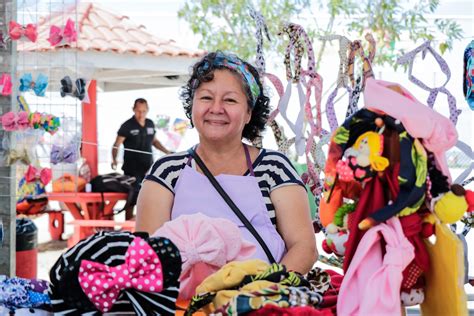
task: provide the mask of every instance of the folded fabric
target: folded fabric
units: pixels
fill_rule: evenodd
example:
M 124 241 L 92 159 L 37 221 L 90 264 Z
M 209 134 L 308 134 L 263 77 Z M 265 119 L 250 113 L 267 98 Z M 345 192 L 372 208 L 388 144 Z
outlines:
M 224 305 L 228 303 L 231 299 L 240 294 L 247 293 L 251 293 L 257 291 L 276 285 L 278 283 L 271 282 L 264 280 L 260 280 L 248 284 L 237 290 L 222 290 L 216 293 L 213 303 L 215 308 L 219 308 Z
M 229 220 L 221 218 L 211 218 L 200 213 L 190 215 L 183 215 L 171 221 L 167 222 L 155 232 L 153 236 L 162 236 L 168 238 L 174 242 L 180 251 L 183 262 L 180 280 L 181 284 L 180 289 L 180 298 L 189 299 L 194 295 L 196 287 L 208 276 L 215 272 L 227 263 L 233 261 L 240 261 L 249 258 L 255 251 L 255 245 L 247 241 L 243 240 L 239 229 L 236 224 Z
M 400 222 L 396 216 L 384 223 L 380 224 L 367 231 L 358 246 L 354 256 L 344 277 L 339 293 L 337 308 L 337 314 L 342 316 L 349 315 L 401 315 L 400 290 L 403 277 L 402 273 L 405 268 L 414 258 L 414 248 L 404 235 Z M 382 235 L 386 245 L 384 255 L 381 244 Z M 374 296 L 374 291 L 378 292 Z
M 0 306 L 3 306 L 12 311 L 19 308 L 31 308 L 42 307 L 49 309 L 51 302 L 47 292 L 48 286 L 48 282 L 43 280 L 27 279 L 17 277 L 9 278 L 3 275 L 0 275 Z
M 425 241 L 430 257 L 431 263 L 431 268 L 426 275 L 426 280 L 425 301 L 419 306 L 423 315 L 469 315 L 466 291 L 463 286 L 464 282 L 464 271 L 463 248 L 462 243 L 446 224 L 440 223 L 438 219 L 435 225 L 436 242 L 433 245 L 427 238 Z
M 258 259 L 250 259 L 252 260 L 240 261 L 235 261 L 228 263 L 216 272 L 205 279 L 196 289 L 196 294 L 200 294 L 210 292 L 215 292 L 237 286 L 241 283 L 245 276 L 250 275 L 255 275 L 266 271 L 270 265 L 265 261 Z
M 419 101 L 407 90 L 399 84 L 368 78 L 366 82 L 366 87 L 364 93 L 365 107 L 371 110 L 381 111 L 393 117 L 401 122 L 408 133 L 414 138 L 420 138 L 426 149 L 433 153 L 438 166 L 445 175 L 450 177 L 450 175 L 445 154 L 448 150 L 456 144 L 458 136 L 454 124 L 446 117 L 440 114 Z
M 181 259 L 179 251 L 173 243 L 165 238 L 148 238 L 147 233 L 111 232 L 101 231 L 78 243 L 63 254 L 50 271 L 51 287 L 51 296 L 53 303 L 53 311 L 58 314 L 67 311 L 77 314 L 85 313 L 98 314 L 98 307 L 106 307 L 112 313 L 125 313 L 134 312 L 140 315 L 150 314 L 174 315 L 176 308 L 175 304 L 178 293 L 179 282 L 178 280 L 181 269 Z M 163 290 L 149 288 L 148 293 L 139 288 L 147 283 L 145 279 L 134 287 L 123 284 L 126 288 L 120 288 L 115 302 L 107 301 L 102 294 L 91 301 L 92 292 L 82 290 L 88 288 L 92 291 L 100 284 L 104 290 L 115 291 L 103 282 L 107 276 L 99 273 L 100 267 L 108 266 L 111 278 L 114 269 L 121 270 L 125 263 L 129 268 L 127 274 L 134 272 L 137 276 L 145 275 L 146 271 L 154 270 L 160 275 Z M 142 248 L 136 249 L 129 247 L 135 241 L 146 243 Z M 151 249 L 155 256 L 152 263 L 145 259 L 145 252 L 148 256 Z M 161 269 L 151 267 L 156 258 L 161 265 Z M 115 281 L 120 283 L 120 276 L 117 275 Z M 84 269 L 98 269 L 89 275 L 90 270 Z M 135 284 L 134 278 L 138 281 L 134 276 L 129 282 Z M 153 280 L 150 273 L 148 281 Z M 110 302 L 114 306 L 108 306 Z M 137 253 L 132 255 L 133 250 Z
M 335 315 L 329 309 L 325 309 L 321 310 L 313 307 L 308 306 L 288 307 L 281 307 L 269 304 L 257 310 L 251 312 L 245 315 L 252 316 L 264 316 L 268 315 L 277 316 L 332 316 Z
M 309 282 L 300 274 L 296 272 L 287 270 L 285 266 L 281 264 L 273 263 L 261 272 L 245 275 L 238 284 L 225 287 L 205 293 L 199 293 L 193 297 L 186 312 L 187 316 L 202 308 L 206 308 L 209 312 L 214 310 L 215 307 L 223 305 L 225 301 L 233 300 L 236 295 L 251 293 L 269 288 L 274 285 L 278 287 L 285 288 L 289 287 L 293 289 L 292 293 L 298 297 L 302 295 L 310 297 L 313 304 L 318 304 L 322 301 L 321 293 L 312 290 Z M 211 285 L 209 288 L 216 289 L 211 286 L 216 286 L 220 277 L 232 274 L 232 269 L 225 269 L 225 267 L 208 278 L 200 285 Z M 218 281 L 213 284 L 206 284 L 206 280 L 210 280 L 214 275 Z M 206 306 L 213 301 L 213 305 Z M 218 285 L 223 286 L 223 284 Z
M 256 288 L 253 291 L 240 293 L 232 298 L 228 303 L 215 310 L 215 314 L 220 315 L 241 315 L 258 310 L 268 305 L 277 306 L 287 308 L 293 306 L 318 306 L 322 300 L 322 296 L 318 293 L 313 292 L 309 289 L 305 287 L 286 287 L 280 284 L 275 284 L 268 287 L 260 289 Z

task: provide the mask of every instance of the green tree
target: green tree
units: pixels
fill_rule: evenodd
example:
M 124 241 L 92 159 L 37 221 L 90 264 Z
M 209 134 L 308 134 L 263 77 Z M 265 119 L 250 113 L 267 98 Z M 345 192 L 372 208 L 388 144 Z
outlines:
M 189 23 L 193 32 L 202 36 L 200 47 L 207 50 L 219 49 L 232 51 L 247 59 L 252 58 L 255 54 L 255 23 L 249 15 L 248 7 L 252 5 L 261 13 L 266 21 L 272 39 L 272 43 L 265 42 L 265 51 L 282 52 L 283 39 L 276 35 L 282 23 L 287 22 L 293 22 L 305 25 L 306 30 L 311 37 L 332 34 L 336 28 L 342 28 L 360 35 L 368 31 L 372 32 L 377 41 L 377 51 L 375 63 L 380 64 L 388 63 L 395 66 L 396 58 L 400 51 L 395 46 L 401 35 L 407 34 L 409 39 L 414 42 L 421 39 L 433 39 L 443 33 L 443 38 L 439 43 L 439 48 L 442 52 L 451 48 L 454 40 L 462 37 L 462 31 L 460 27 L 455 21 L 447 19 L 437 19 L 434 24 L 426 20 L 425 16 L 435 12 L 439 5 L 439 0 L 422 0 L 411 3 L 402 2 L 397 0 L 330 0 L 326 1 L 296 0 L 259 0 L 255 1 L 247 0 L 186 0 L 184 6 L 179 10 L 178 15 Z M 327 21 L 323 26 L 314 16 L 314 10 L 323 10 L 329 14 Z M 319 63 L 325 46 L 324 42 L 317 59 Z M 303 18 L 305 23 L 300 23 Z

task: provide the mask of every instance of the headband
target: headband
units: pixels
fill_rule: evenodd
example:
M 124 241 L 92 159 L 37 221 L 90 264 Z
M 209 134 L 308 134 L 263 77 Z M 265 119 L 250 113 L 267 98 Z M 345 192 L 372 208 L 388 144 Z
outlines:
M 218 51 L 215 54 L 214 60 L 213 58 L 212 61 L 206 60 L 203 67 L 203 70 L 206 70 L 213 66 L 223 67 L 235 71 L 241 75 L 249 88 L 251 92 L 252 98 L 252 109 L 254 108 L 257 100 L 261 92 L 260 88 L 255 78 L 249 70 L 247 65 L 240 59 L 236 56 L 235 56 Z

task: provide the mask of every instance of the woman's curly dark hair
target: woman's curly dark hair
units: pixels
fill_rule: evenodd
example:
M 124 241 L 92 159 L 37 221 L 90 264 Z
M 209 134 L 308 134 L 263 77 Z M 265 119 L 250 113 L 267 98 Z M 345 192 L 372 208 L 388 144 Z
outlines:
M 259 137 L 264 129 L 270 112 L 270 99 L 265 95 L 261 79 L 257 70 L 250 64 L 237 57 L 240 60 L 247 66 L 247 68 L 254 77 L 260 89 L 260 93 L 253 108 L 251 89 L 239 73 L 239 77 L 242 78 L 242 82 L 247 98 L 248 108 L 252 110 L 250 122 L 243 128 L 242 137 L 252 141 Z M 187 117 L 191 120 L 192 126 L 192 110 L 194 93 L 202 82 L 208 82 L 213 80 L 213 74 L 216 69 L 226 69 L 237 73 L 236 71 L 222 66 L 215 65 L 214 60 L 218 52 L 211 52 L 206 55 L 192 67 L 190 78 L 185 85 L 181 87 L 179 94 Z

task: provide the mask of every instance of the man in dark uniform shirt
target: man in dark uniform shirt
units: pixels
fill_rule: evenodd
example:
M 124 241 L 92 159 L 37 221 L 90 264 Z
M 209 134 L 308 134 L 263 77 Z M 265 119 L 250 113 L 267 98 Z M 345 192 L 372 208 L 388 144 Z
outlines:
M 155 136 L 155 129 L 153 121 L 146 118 L 149 108 L 146 100 L 142 98 L 135 100 L 133 108 L 134 116 L 122 124 L 117 133 L 117 137 L 112 150 L 112 169 L 116 170 L 117 164 L 117 157 L 118 149 L 122 143 L 125 149 L 124 152 L 124 162 L 122 168 L 125 175 L 136 177 L 136 187 L 137 191 L 146 173 L 153 163 L 152 146 L 166 154 L 170 153 L 158 140 Z M 133 218 L 133 207 L 126 210 L 126 219 Z

